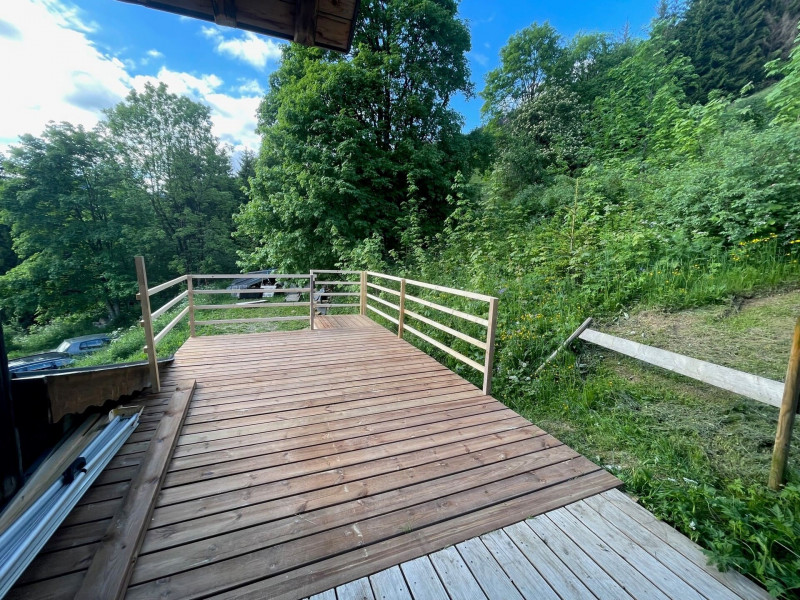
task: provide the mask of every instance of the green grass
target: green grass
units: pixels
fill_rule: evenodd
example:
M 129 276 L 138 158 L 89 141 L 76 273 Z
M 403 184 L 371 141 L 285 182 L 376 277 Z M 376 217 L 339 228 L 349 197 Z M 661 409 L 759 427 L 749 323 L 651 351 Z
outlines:
M 644 506 L 702 545 L 716 564 L 740 570 L 766 586 L 775 596 L 797 597 L 800 584 L 800 439 L 795 426 L 795 442 L 790 453 L 789 486 L 779 495 L 766 488 L 777 419 L 777 409 L 711 387 L 596 347 L 580 343 L 578 353 L 564 352 L 537 379 L 532 372 L 555 345 L 592 311 L 578 312 L 578 299 L 555 295 L 540 312 L 527 311 L 504 323 L 500 333 L 500 374 L 496 381 L 496 395 L 518 412 L 619 477 Z M 628 338 L 782 381 L 786 368 L 794 321 L 800 313 L 800 293 L 794 280 L 786 277 L 779 286 L 771 273 L 765 272 L 762 286 L 746 264 L 746 272 L 733 273 L 733 267 L 725 278 L 724 294 L 713 298 L 716 303 L 701 309 L 677 311 L 671 306 L 629 313 L 625 310 L 601 320 L 595 327 Z M 516 290 L 514 298 L 525 302 L 525 294 Z
M 209 304 L 219 305 L 228 303 L 232 308 L 195 311 L 196 325 L 196 335 L 242 334 L 307 329 L 309 310 L 308 306 L 286 307 L 269 307 L 270 302 L 284 302 L 283 296 L 277 293 L 274 298 L 268 300 L 264 308 L 236 308 L 235 304 L 241 301 L 226 295 L 195 295 L 196 305 Z M 87 366 L 134 361 L 147 359 L 143 349 L 145 342 L 143 328 L 137 324 L 126 329 L 108 348 L 83 358 L 74 366 Z M 160 341 L 157 348 L 158 357 L 162 358 L 172 355 L 182 346 L 189 337 L 188 315 Z M 263 323 L 242 323 L 215 325 L 201 325 L 200 320 L 217 320 L 277 317 L 282 316 L 303 316 L 305 320 Z M 154 333 L 158 333 L 188 305 L 184 300 L 154 322 Z M 347 309 L 331 309 L 330 314 L 344 314 L 353 310 Z

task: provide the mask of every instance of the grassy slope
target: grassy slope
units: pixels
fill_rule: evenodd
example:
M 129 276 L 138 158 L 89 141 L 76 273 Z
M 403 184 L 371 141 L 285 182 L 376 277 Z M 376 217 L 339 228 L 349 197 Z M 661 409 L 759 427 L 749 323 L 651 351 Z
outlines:
M 800 584 L 800 487 L 800 426 L 795 426 L 795 442 L 790 455 L 790 485 L 781 496 L 765 489 L 775 432 L 777 409 L 744 398 L 586 344 L 575 357 L 568 355 L 538 383 L 535 396 L 505 394 L 507 402 L 527 417 L 622 478 L 629 492 L 639 495 L 644 505 L 710 550 L 718 564 L 738 568 L 785 597 L 796 597 Z M 794 322 L 800 312 L 800 290 L 795 289 L 768 296 L 734 301 L 726 305 L 677 312 L 645 311 L 596 326 L 606 332 L 782 381 L 784 377 Z

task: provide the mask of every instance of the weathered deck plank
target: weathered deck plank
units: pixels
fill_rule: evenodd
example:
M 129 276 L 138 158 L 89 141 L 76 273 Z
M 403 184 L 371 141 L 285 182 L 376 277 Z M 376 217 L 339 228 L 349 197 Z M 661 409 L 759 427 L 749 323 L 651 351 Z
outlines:
M 403 583 L 403 570 L 383 573 L 371 584 L 364 578 L 397 564 L 616 486 L 617 480 L 407 343 L 359 315 L 317 317 L 327 328 L 311 331 L 192 338 L 177 352 L 173 366 L 163 374 L 165 387 L 187 377 L 198 381 L 131 578 L 129 598 L 231 596 L 303 598 L 361 580 L 340 590 L 344 594 L 367 582 L 367 588 L 413 595 L 414 583 Z M 15 597 L 68 596 L 80 585 L 92 551 L 116 511 L 166 407 L 168 392 L 146 400 L 146 415 L 139 429 L 106 471 L 56 537 L 14 592 Z M 485 567 L 479 572 L 484 580 L 492 572 Z

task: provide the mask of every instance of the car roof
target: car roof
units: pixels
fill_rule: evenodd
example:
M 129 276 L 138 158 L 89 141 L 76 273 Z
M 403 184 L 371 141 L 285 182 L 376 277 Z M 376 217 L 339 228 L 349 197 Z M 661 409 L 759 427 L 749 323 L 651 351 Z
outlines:
M 243 278 L 234 280 L 233 283 L 226 289 L 238 289 L 232 286 L 246 286 L 255 284 L 260 282 L 265 278 L 261 277 L 250 277 L 248 278 Z M 242 275 L 267 275 L 271 274 L 275 272 L 274 268 L 270 269 L 266 269 L 258 271 L 254 271 Z
M 61 343 L 66 342 L 71 343 L 91 340 L 98 339 L 109 339 L 109 334 L 90 334 L 92 335 L 87 335 L 71 338 L 66 339 Z
M 71 356 L 66 353 L 51 351 L 53 352 L 46 352 L 10 359 L 8 362 L 10 366 L 15 366 L 40 361 L 61 358 L 68 358 Z

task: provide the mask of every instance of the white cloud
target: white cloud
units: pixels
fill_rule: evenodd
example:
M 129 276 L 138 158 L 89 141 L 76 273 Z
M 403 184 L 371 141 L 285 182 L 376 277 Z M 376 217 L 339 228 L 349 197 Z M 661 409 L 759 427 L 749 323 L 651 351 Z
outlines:
M 215 49 L 218 53 L 247 63 L 259 69 L 264 69 L 269 61 L 276 62 L 281 58 L 283 44 L 257 35 L 251 32 L 239 32 L 233 37 L 226 37 L 219 28 L 211 26 L 203 26 L 202 31 L 203 35 L 211 40 L 215 45 Z
M 173 71 L 165 67 L 161 67 L 155 76 L 143 75 L 136 76 L 131 79 L 131 86 L 140 91 L 144 88 L 145 83 L 150 83 L 156 86 L 160 83 L 165 83 L 172 93 L 180 95 L 187 95 L 199 100 L 218 89 L 224 83 L 219 77 L 213 74 L 204 74 L 199 77 L 185 72 Z
M 131 88 L 142 89 L 145 83 L 166 83 L 172 93 L 187 95 L 211 107 L 214 132 L 222 140 L 240 150 L 245 147 L 257 149 L 260 141 L 255 133 L 255 112 L 263 92 L 256 81 L 244 81 L 232 95 L 223 91 L 224 83 L 216 74 L 195 74 L 171 70 L 162 65 L 155 75 L 132 75 L 135 63 L 121 60 L 98 49 L 88 36 L 97 26 L 83 18 L 80 12 L 71 5 L 54 0 L 16 0 L 7 4 L 0 26 L 0 55 L 14 59 L 0 61 L 0 80 L 5 84 L 0 99 L 0 151 L 18 141 L 18 136 L 25 133 L 40 135 L 48 121 L 66 121 L 92 128 L 102 116 L 102 109 L 110 107 L 124 98 Z M 145 53 L 146 58 L 164 58 L 158 50 L 152 49 Z
M 261 85 L 258 81 L 254 79 L 248 80 L 240 80 L 241 82 L 237 89 L 240 93 L 245 94 L 253 94 L 263 96 L 265 92 Z
M 477 63 L 482 66 L 486 66 L 488 64 L 489 60 L 487 56 L 481 53 L 475 52 L 468 52 L 467 55 L 469 57 Z
M 4 145 L 15 141 L 21 133 L 39 134 L 49 120 L 65 120 L 90 127 L 96 123 L 100 110 L 124 97 L 128 90 L 126 67 L 119 59 L 103 54 L 88 40 L 87 35 L 96 26 L 81 19 L 78 9 L 52 1 L 18 0 L 6 4 L 3 17 L 15 30 L 14 36 L 0 36 L 0 56 L 13 57 L 0 62 L 0 81 L 4 81 L 4 91 L 0 99 L 0 144 Z
M 143 90 L 146 83 L 157 85 L 164 82 L 168 87 L 170 92 L 188 96 L 209 106 L 211 110 L 213 132 L 223 143 L 230 144 L 237 152 L 247 148 L 254 150 L 260 146 L 259 136 L 255 132 L 257 122 L 256 114 L 262 95 L 247 94 L 237 98 L 219 91 L 224 82 L 214 74 L 203 75 L 199 77 L 183 72 L 172 71 L 162 66 L 156 76 L 138 76 L 133 78 L 132 83 L 137 90 Z

